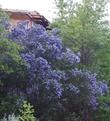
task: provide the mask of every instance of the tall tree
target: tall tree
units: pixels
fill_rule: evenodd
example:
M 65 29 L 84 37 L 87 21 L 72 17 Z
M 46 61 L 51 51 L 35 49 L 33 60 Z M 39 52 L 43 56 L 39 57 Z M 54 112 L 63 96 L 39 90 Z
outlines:
M 65 16 L 65 19 L 63 19 L 63 22 L 60 16 L 59 15 L 62 8 L 61 5 L 63 3 L 57 2 L 60 4 L 57 7 L 59 14 L 58 13 L 58 18 L 53 21 L 52 26 L 54 26 L 58 27 L 62 30 L 60 34 L 64 41 L 64 45 L 65 44 L 76 50 L 76 51 L 79 50 L 81 54 L 81 63 L 83 66 L 84 67 L 90 68 L 92 69 L 97 68 L 97 72 L 98 71 L 100 66 L 97 67 L 96 65 L 98 65 L 102 64 L 103 60 L 102 61 L 101 52 L 106 53 L 108 49 L 107 50 L 106 45 L 109 45 L 109 25 L 108 27 L 109 23 L 103 18 L 107 15 L 106 14 L 105 8 L 107 4 L 107 0 L 82 0 L 82 2 L 80 3 L 73 3 L 72 0 L 67 0 L 66 3 L 72 3 L 74 4 L 69 4 L 69 7 L 68 5 L 63 8 L 65 10 L 70 12 L 65 12 L 67 13 L 61 16 Z M 61 0 L 56 0 L 59 1 Z M 105 51 L 104 49 L 105 47 Z
M 74 4 L 73 0 L 68 0 L 70 1 L 66 0 L 55 0 L 55 2 L 57 10 L 58 19 L 62 19 L 60 20 L 64 21 L 66 20 L 66 17 L 70 16 L 72 14 L 73 16 L 73 12 L 74 8 L 73 10 L 75 4 Z M 71 8 L 71 6 L 72 6 L 72 7 Z M 69 14 L 68 15 L 68 13 L 69 13 Z M 61 22 L 62 21 L 60 21 L 60 22 Z

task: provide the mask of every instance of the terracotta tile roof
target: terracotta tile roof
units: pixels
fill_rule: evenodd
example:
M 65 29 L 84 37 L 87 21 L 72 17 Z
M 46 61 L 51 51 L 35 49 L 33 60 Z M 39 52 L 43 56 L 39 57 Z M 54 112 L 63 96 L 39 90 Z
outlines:
M 26 16 L 30 17 L 28 18 L 30 19 L 34 22 L 38 24 L 40 24 L 44 26 L 46 28 L 48 26 L 49 22 L 44 16 L 40 15 L 37 11 L 33 11 L 21 10 L 15 9 L 17 10 L 11 9 L 1 9 L 6 12 L 7 12 L 10 17 L 14 14 L 17 18 L 19 15 Z
M 1 9 L 6 12 L 18 13 L 22 13 L 29 14 L 29 13 L 33 15 L 41 15 L 36 11 L 31 11 L 25 10 L 13 9 Z

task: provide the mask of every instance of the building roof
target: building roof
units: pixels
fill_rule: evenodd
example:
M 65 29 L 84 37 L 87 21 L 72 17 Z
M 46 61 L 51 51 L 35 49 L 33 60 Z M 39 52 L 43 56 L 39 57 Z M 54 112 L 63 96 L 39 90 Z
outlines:
M 24 16 L 26 19 L 26 17 L 33 21 L 34 22 L 38 24 L 40 24 L 44 26 L 45 28 L 49 25 L 49 21 L 42 15 L 41 15 L 36 11 L 31 11 L 23 10 L 19 10 L 15 9 L 17 10 L 11 9 L 1 9 L 6 12 L 10 17 L 11 19 L 12 16 L 16 18 L 15 19 L 20 17 L 18 16 Z

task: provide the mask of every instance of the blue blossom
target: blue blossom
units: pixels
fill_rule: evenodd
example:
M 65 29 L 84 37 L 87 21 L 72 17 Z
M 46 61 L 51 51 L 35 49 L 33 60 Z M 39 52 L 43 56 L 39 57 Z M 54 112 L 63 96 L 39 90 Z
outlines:
M 8 17 L 0 17 L 0 23 L 5 30 L 8 30 L 11 26 L 7 18 Z
M 56 35 L 60 33 L 60 29 L 56 28 L 53 28 L 51 32 L 52 34 L 56 36 Z
M 30 100 L 36 104 L 37 101 L 42 102 L 46 105 L 48 101 L 50 101 L 58 98 L 60 101 L 64 98 L 66 100 L 67 100 L 73 96 L 73 104 L 75 104 L 78 106 L 83 103 L 85 105 L 89 108 L 93 109 L 97 109 L 96 108 L 98 104 L 97 99 L 97 97 L 106 93 L 107 91 L 107 85 L 105 82 L 97 80 L 97 75 L 92 73 L 89 71 L 76 68 L 76 64 L 80 63 L 80 53 L 75 53 L 71 50 L 69 48 L 63 47 L 61 39 L 57 36 L 58 30 L 56 29 L 51 30 L 53 31 L 48 32 L 40 25 L 33 25 L 32 27 L 28 28 L 26 24 L 28 23 L 24 22 L 24 24 L 19 22 L 18 26 L 12 29 L 8 36 L 10 38 L 14 41 L 20 44 L 24 47 L 22 51 L 20 51 L 21 58 L 27 63 L 25 64 L 26 68 L 26 82 L 28 86 L 27 85 L 26 91 L 28 95 Z M 70 97 L 69 92 L 72 92 Z M 75 95 L 79 95 L 77 96 L 75 98 Z
M 98 81 L 99 88 L 98 89 L 100 94 L 102 95 L 108 92 L 108 87 L 106 82 L 104 81 Z
M 71 75 L 76 77 L 81 76 L 83 76 L 84 72 L 83 74 L 83 71 L 76 68 L 75 68 L 71 70 L 70 71 Z
M 96 109 L 98 105 L 98 104 L 97 100 L 95 96 L 90 96 L 88 101 L 88 105 L 94 109 L 95 111 Z
M 72 64 L 79 63 L 80 61 L 80 60 L 79 56 L 72 52 L 71 50 L 67 48 L 65 52 L 62 52 L 62 56 L 61 54 L 63 61 L 64 59 L 67 63 Z
M 62 84 L 60 82 L 59 84 L 57 80 L 54 80 L 54 84 L 56 92 L 56 93 L 58 96 L 59 97 L 63 96 L 62 95 L 63 87 L 62 89 Z
M 77 94 L 81 91 L 75 86 L 71 83 L 68 85 L 68 89 L 74 93 Z
M 68 76 L 68 80 L 73 80 L 74 83 L 73 84 L 77 85 L 77 86 L 79 90 L 79 95 L 83 95 L 88 103 L 87 105 L 94 109 L 96 109 L 98 104 L 97 97 L 102 95 L 106 93 L 107 93 L 108 90 L 106 82 L 97 80 L 96 76 L 98 75 L 94 73 L 93 75 L 90 71 L 79 70 L 76 68 L 68 71 L 67 70 Z

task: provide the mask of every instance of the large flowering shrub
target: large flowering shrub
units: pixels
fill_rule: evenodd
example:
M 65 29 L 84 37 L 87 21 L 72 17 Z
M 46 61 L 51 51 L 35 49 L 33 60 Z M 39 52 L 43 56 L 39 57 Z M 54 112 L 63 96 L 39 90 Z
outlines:
M 105 94 L 107 91 L 107 86 L 105 82 L 104 81 L 100 81 L 96 79 L 96 74 L 92 74 L 91 72 L 83 70 L 77 69 L 77 65 L 80 61 L 80 55 L 79 53 L 75 53 L 68 48 L 67 48 L 63 46 L 61 41 L 57 34 L 59 30 L 55 29 L 54 29 L 50 31 L 46 31 L 41 25 L 34 25 L 30 28 L 27 27 L 27 22 L 21 22 L 23 23 L 19 23 L 16 27 L 12 29 L 8 36 L 8 38 L 9 38 L 16 42 L 20 45 L 23 46 L 23 50 L 20 53 L 20 54 L 22 58 L 25 62 L 25 77 L 23 81 L 18 79 L 18 83 L 23 83 L 22 87 L 11 88 L 11 92 L 10 93 L 14 91 L 14 93 L 22 95 L 22 97 L 28 99 L 34 106 L 35 110 L 37 110 L 37 115 L 42 119 L 46 119 L 47 115 L 54 119 L 58 120 L 56 116 L 57 114 L 61 118 L 63 118 L 66 111 L 73 113 L 74 112 L 79 113 L 89 109 L 94 110 L 97 108 L 98 104 L 97 100 L 98 96 Z M 20 89 L 15 89 L 18 88 Z

